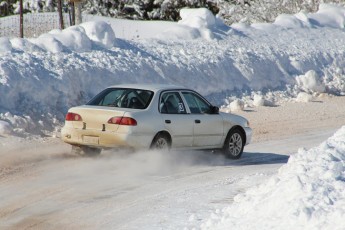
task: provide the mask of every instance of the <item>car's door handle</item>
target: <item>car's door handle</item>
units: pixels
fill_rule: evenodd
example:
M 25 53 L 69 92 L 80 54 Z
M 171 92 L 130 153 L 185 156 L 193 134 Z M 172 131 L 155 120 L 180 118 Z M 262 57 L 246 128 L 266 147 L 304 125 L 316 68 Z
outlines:
M 196 121 L 194 122 L 198 124 L 202 122 L 199 120 L 194 120 Z
M 171 120 L 165 120 L 165 123 L 170 124 L 171 122 Z

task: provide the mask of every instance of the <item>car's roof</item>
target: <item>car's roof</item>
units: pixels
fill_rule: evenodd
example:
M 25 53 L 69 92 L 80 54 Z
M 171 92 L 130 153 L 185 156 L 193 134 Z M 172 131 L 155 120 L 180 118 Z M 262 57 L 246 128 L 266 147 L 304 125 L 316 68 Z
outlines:
M 159 90 L 179 89 L 186 89 L 185 87 L 176 85 L 162 84 L 150 84 L 144 83 L 146 84 L 122 84 L 110 86 L 109 88 L 128 88 L 141 89 L 153 91 L 155 92 Z

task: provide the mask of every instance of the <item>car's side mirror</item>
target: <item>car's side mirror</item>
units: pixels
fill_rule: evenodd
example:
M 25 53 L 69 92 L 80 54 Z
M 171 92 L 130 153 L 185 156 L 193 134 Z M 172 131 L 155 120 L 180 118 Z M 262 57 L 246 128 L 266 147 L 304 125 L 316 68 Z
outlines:
M 211 114 L 219 114 L 219 107 L 215 106 L 211 106 L 211 112 L 210 110 Z

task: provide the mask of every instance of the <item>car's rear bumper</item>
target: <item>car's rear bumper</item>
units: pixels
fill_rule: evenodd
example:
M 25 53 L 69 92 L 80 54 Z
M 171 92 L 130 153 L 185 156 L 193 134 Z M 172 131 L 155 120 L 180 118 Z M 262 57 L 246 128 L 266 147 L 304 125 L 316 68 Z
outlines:
M 244 128 L 246 135 L 246 144 L 247 146 L 250 142 L 251 144 L 252 136 L 252 129 L 249 127 L 244 127 Z
M 150 147 L 153 137 L 143 134 L 127 133 L 109 132 L 109 131 L 91 130 L 77 129 L 70 127 L 63 127 L 61 131 L 61 139 L 65 142 L 74 145 L 79 145 L 90 146 L 100 148 L 126 148 L 143 149 L 147 149 Z

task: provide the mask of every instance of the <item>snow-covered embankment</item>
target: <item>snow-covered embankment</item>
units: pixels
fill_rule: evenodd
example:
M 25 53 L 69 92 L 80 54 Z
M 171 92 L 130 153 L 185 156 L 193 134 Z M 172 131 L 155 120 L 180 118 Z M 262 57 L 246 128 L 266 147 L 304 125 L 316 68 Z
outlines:
M 224 99 L 231 94 L 240 97 L 247 95 L 250 100 L 254 100 L 253 91 L 260 91 L 262 98 L 257 102 L 264 101 L 267 96 L 265 92 L 278 90 L 282 92 L 283 97 L 295 97 L 301 91 L 310 95 L 324 92 L 342 95 L 345 90 L 345 55 L 343 23 L 345 8 L 323 4 L 318 13 L 312 14 L 301 14 L 278 17 L 274 24 L 257 24 L 249 25 L 237 24 L 227 27 L 205 10 L 193 11 L 182 11 L 182 21 L 158 33 L 148 26 L 147 31 L 152 30 L 152 37 L 138 40 L 115 39 L 113 29 L 105 22 L 91 22 L 62 31 L 54 30 L 35 39 L 0 38 L 0 118 L 3 122 L 2 128 L 15 134 L 40 134 L 44 133 L 53 134 L 58 130 L 64 119 L 64 115 L 69 107 L 84 103 L 102 89 L 110 85 L 122 83 L 169 83 L 187 86 L 199 91 L 218 105 L 224 104 Z M 311 101 L 308 95 L 301 95 L 300 101 Z M 225 103 L 231 103 L 233 99 L 229 98 Z M 268 104 L 275 102 L 273 97 Z
M 223 210 L 219 210 L 203 223 L 202 229 L 295 229 L 344 229 L 345 207 L 345 127 L 345 125 L 326 141 L 319 146 L 309 150 L 301 149 L 295 154 L 290 157 L 288 163 L 282 166 L 279 170 L 278 174 L 269 179 L 266 183 L 251 189 L 242 194 L 236 196 L 233 204 Z

